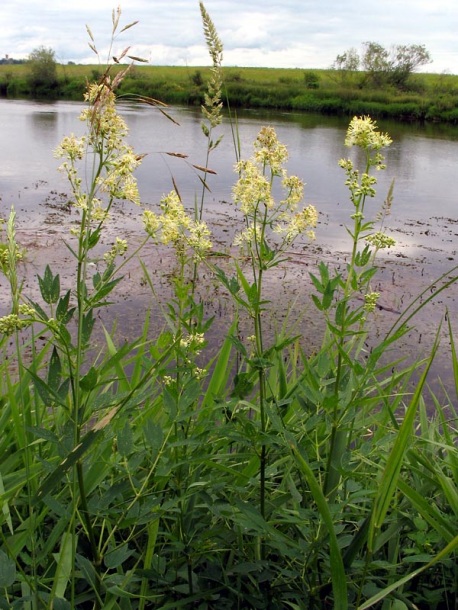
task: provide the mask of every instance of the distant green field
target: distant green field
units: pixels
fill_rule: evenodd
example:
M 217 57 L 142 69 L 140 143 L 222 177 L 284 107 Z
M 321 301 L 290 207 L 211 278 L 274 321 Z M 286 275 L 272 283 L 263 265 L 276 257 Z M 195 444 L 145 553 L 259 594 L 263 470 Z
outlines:
M 226 100 L 234 107 L 283 109 L 343 115 L 368 114 L 376 118 L 390 118 L 402 120 L 425 120 L 458 123 L 458 75 L 424 73 L 411 75 L 407 89 L 401 91 L 392 87 L 374 88 L 364 83 L 364 72 L 344 73 L 334 70 L 229 67 L 223 69 Z M 153 97 L 170 104 L 201 105 L 209 75 L 209 67 L 146 66 L 140 65 L 132 68 L 120 87 L 120 93 L 125 94 L 129 93 Z M 58 65 L 57 75 L 58 82 L 53 90 L 47 92 L 42 96 L 58 99 L 82 99 L 87 81 L 99 79 L 105 70 L 103 65 Z M 27 77 L 29 71 L 27 64 L 14 65 L 0 65 L 0 96 L 14 98 L 32 96 Z M 116 66 L 112 68 L 112 74 L 126 66 Z

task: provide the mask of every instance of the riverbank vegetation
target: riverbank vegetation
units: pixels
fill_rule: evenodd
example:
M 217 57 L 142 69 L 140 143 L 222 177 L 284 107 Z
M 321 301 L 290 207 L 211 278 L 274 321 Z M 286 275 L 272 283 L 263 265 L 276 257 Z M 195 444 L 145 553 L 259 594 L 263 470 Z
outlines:
M 127 81 L 129 72 L 107 71 L 87 88 L 81 118 L 87 127 L 84 137 L 66 136 L 55 152 L 70 183 L 73 212 L 80 222 L 70 225 L 67 245 L 74 264 L 70 289 L 47 264 L 37 275 L 40 297 L 30 298 L 20 275 L 28 257 L 16 240 L 14 208 L 4 224 L 0 254 L 2 281 L 10 291 L 11 308 L 1 316 L 0 489 L 0 608 L 95 609 L 309 610 L 366 608 L 439 610 L 455 607 L 457 584 L 458 449 L 456 443 L 458 380 L 458 359 L 451 321 L 447 321 L 456 386 L 446 388 L 446 399 L 440 400 L 427 389 L 427 374 L 437 348 L 410 366 L 390 356 L 390 350 L 415 322 L 415 312 L 458 279 L 453 269 L 405 309 L 386 336 L 377 337 L 373 322 L 379 296 L 372 286 L 377 274 L 377 254 L 394 244 L 384 229 L 394 196 L 391 189 L 375 208 L 377 174 L 385 169 L 383 152 L 392 142 L 369 117 L 351 119 L 346 137 L 350 157 L 339 161 L 348 191 L 349 258 L 346 269 L 336 273 L 323 261 L 310 275 L 316 317 L 326 322 L 321 347 L 311 355 L 304 350 L 304 340 L 284 325 L 273 338 L 265 334 L 265 318 L 272 313 L 263 288 L 271 272 L 287 263 L 288 251 L 313 239 L 318 210 L 302 203 L 304 184 L 285 170 L 288 152 L 271 127 L 260 130 L 250 157 L 241 156 L 234 136 L 234 202 L 242 217 L 236 240 L 223 252 L 215 252 L 205 212 L 206 192 L 217 176 L 208 169 L 218 149 L 222 104 L 221 42 L 202 3 L 204 31 L 213 62 L 203 108 L 202 136 L 207 141 L 207 158 L 189 160 L 201 175 L 193 202 L 181 201 L 179 184 L 156 205 L 141 206 L 134 174 L 142 159 L 126 143 L 127 126 L 116 110 L 116 88 Z M 147 310 L 141 334 L 119 344 L 115 328 L 105 328 L 97 314 L 122 287 L 126 259 L 136 258 L 151 289 L 151 310 L 164 312 L 163 332 L 151 333 Z M 158 262 L 127 242 L 125 235 L 112 236 L 110 248 L 100 249 L 108 215 L 115 214 L 120 199 L 137 203 L 145 231 L 144 240 L 169 249 L 176 262 L 170 303 L 159 302 L 149 268 Z M 234 304 L 216 355 L 208 355 L 207 336 L 212 323 L 197 290 L 202 274 L 209 275 L 215 290 L 225 290 Z M 94 354 L 94 327 L 100 326 L 105 346 Z M 120 12 L 113 13 L 113 34 L 119 27 Z
M 348 116 L 368 114 L 376 118 L 388 118 L 411 121 L 458 122 L 458 76 L 446 74 L 411 74 L 401 89 L 386 81 L 374 82 L 367 71 L 348 70 L 344 61 L 334 69 L 324 70 L 281 69 L 230 67 L 223 68 L 224 94 L 232 107 L 279 109 Z M 210 72 L 208 67 L 176 67 L 137 65 L 124 79 L 118 93 L 133 93 L 158 99 L 169 104 L 202 105 Z M 47 99 L 81 100 L 87 81 L 95 80 L 103 73 L 104 67 L 100 65 L 56 65 L 56 78 L 48 85 L 40 83 L 38 87 L 30 77 L 30 67 L 27 63 L 18 65 L 0 65 L 0 96 L 13 98 L 24 97 L 37 97 Z

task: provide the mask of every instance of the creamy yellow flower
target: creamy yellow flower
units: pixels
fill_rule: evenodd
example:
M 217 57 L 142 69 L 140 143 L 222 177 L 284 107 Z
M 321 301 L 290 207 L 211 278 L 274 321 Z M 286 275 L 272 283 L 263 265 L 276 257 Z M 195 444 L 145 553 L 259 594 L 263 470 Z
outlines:
M 367 116 L 363 117 L 355 117 L 351 121 L 348 128 L 345 140 L 345 145 L 349 147 L 354 146 L 369 150 L 378 150 L 390 146 L 392 141 L 388 134 L 379 132 L 377 129 L 377 123 Z
M 272 196 L 270 182 L 262 173 L 259 167 L 251 161 L 241 161 L 235 165 L 236 172 L 240 174 L 240 178 L 233 188 L 233 195 L 235 203 L 239 205 L 242 212 L 247 215 L 253 215 L 257 210 L 259 205 L 262 204 L 268 208 L 272 208 L 275 203 Z
M 160 206 L 163 214 L 158 215 L 147 209 L 143 214 L 143 221 L 146 232 L 156 241 L 165 245 L 171 244 L 180 256 L 184 254 L 187 249 L 191 250 L 193 258 L 197 261 L 203 258 L 213 246 L 210 237 L 211 233 L 205 222 L 192 219 L 186 212 L 176 192 L 172 191 L 162 198 Z

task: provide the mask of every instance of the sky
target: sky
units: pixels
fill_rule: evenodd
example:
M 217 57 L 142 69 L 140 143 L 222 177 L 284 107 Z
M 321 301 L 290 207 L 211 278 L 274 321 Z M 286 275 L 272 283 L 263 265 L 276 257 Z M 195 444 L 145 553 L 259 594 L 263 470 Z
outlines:
M 206 0 L 204 4 L 224 45 L 223 66 L 317 69 L 330 67 L 338 55 L 351 48 L 361 52 L 365 41 L 377 42 L 387 48 L 399 44 L 424 44 L 432 58 L 432 63 L 423 67 L 421 71 L 458 74 L 458 0 L 298 0 Z M 86 25 L 90 27 L 102 62 L 106 63 L 112 26 L 112 12 L 119 4 L 108 0 L 0 0 L 0 57 L 26 58 L 32 50 L 42 45 L 54 49 L 58 63 L 97 63 L 98 59 L 89 47 Z M 203 33 L 198 0 L 124 0 L 121 4 L 121 27 L 138 20 L 138 24 L 119 35 L 114 42 L 114 54 L 118 54 L 127 46 L 131 46 L 130 53 L 144 58 L 154 65 L 204 66 L 210 64 Z

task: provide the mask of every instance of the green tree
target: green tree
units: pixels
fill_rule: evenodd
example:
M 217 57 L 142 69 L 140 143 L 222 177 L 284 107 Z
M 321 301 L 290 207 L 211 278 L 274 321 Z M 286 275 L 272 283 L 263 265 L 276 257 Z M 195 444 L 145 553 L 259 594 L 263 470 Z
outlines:
M 390 81 L 399 88 L 404 88 L 411 74 L 417 70 L 421 66 L 429 64 L 432 60 L 430 54 L 426 49 L 424 45 L 413 45 L 396 45 L 393 50 Z
M 351 48 L 337 56 L 331 67 L 332 69 L 337 71 L 342 84 L 352 84 L 354 80 L 356 72 L 359 70 L 361 60 L 360 59 L 358 52 L 355 48 Z
M 372 85 L 380 86 L 387 83 L 389 73 L 391 68 L 390 55 L 388 50 L 378 43 L 374 42 L 365 42 L 363 45 L 365 49 L 362 55 L 361 64 L 364 71 L 366 72 L 367 78 Z
M 29 84 L 32 94 L 48 97 L 54 94 L 58 83 L 57 74 L 57 64 L 54 50 L 41 46 L 33 50 L 28 57 L 29 72 L 28 79 Z
M 375 42 L 364 42 L 365 50 L 362 57 L 362 66 L 365 71 L 369 81 L 376 86 L 380 86 L 386 84 L 390 84 L 400 89 L 405 89 L 411 74 L 421 66 L 432 62 L 430 54 L 426 49 L 424 45 L 394 45 L 389 50 Z

